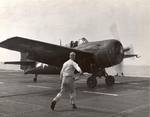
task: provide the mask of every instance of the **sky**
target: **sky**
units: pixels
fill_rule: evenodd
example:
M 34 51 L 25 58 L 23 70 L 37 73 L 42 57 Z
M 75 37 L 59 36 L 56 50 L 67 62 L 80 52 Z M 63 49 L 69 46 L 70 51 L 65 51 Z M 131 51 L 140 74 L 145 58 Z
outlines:
M 149 48 L 150 42 L 150 0 L 0 0 L 0 42 L 6 39 L 11 37 L 18 36 L 32 39 L 54 44 L 59 44 L 60 39 L 64 45 L 72 40 L 77 40 L 85 36 L 89 41 L 98 41 L 102 40 L 115 38 L 121 41 L 124 47 L 133 47 L 132 52 L 140 55 L 141 57 L 138 59 L 128 59 L 124 60 L 124 64 L 131 65 L 150 65 L 150 57 L 149 53 L 150 47 Z M 9 61 L 20 60 L 20 56 L 19 52 L 11 51 L 6 49 L 0 48 L 0 61 Z

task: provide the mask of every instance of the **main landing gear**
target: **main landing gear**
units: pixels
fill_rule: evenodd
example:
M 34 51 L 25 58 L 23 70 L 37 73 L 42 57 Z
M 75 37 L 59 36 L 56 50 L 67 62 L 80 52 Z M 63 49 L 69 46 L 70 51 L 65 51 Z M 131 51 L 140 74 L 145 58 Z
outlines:
M 90 88 L 95 88 L 97 85 L 97 81 L 96 77 L 102 78 L 100 77 L 104 76 L 105 78 L 105 82 L 107 86 L 111 86 L 115 83 L 115 79 L 114 76 L 109 75 L 104 71 L 106 70 L 102 70 L 98 71 L 97 73 L 95 73 L 87 79 L 87 86 Z
M 96 77 L 92 75 L 93 76 L 90 76 L 87 80 L 87 86 L 90 88 L 95 88 L 97 85 L 97 81 Z

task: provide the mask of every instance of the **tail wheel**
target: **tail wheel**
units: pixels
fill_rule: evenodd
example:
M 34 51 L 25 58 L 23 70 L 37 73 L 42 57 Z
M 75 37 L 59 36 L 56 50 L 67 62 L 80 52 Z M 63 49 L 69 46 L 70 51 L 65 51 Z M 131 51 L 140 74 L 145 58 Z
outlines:
M 36 73 L 34 79 L 33 77 L 33 82 L 37 82 L 37 75 Z
M 37 78 L 33 78 L 33 82 L 37 82 Z
M 106 85 L 108 86 L 112 86 L 115 82 L 115 80 L 113 76 L 107 76 L 105 80 Z
M 94 77 L 89 77 L 87 80 L 87 86 L 90 88 L 95 88 L 97 84 L 97 79 Z

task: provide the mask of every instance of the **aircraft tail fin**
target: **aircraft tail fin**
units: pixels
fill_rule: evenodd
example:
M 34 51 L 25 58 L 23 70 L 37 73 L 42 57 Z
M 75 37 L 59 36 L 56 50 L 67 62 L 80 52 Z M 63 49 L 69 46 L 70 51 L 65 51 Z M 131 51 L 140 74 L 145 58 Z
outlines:
M 6 64 L 11 64 L 20 65 L 20 69 L 24 70 L 25 71 L 30 69 L 35 68 L 36 64 L 36 61 L 35 61 L 28 59 L 28 53 L 22 53 L 21 51 L 21 57 L 20 61 L 8 61 L 3 63 Z
M 21 52 L 20 66 L 20 69 L 25 70 L 33 68 L 36 66 L 36 61 L 35 61 L 28 59 L 28 53 L 25 53 Z

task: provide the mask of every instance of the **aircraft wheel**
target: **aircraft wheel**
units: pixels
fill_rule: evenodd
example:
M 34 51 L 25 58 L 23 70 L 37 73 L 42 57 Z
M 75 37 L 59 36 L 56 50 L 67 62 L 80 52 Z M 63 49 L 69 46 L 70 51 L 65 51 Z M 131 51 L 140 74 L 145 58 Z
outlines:
M 37 82 L 37 78 L 33 78 L 33 82 Z
M 106 85 L 108 86 L 112 86 L 115 82 L 115 80 L 113 76 L 107 76 L 107 78 L 105 80 Z
M 97 79 L 94 77 L 89 77 L 87 80 L 87 86 L 90 88 L 95 88 L 97 84 Z

